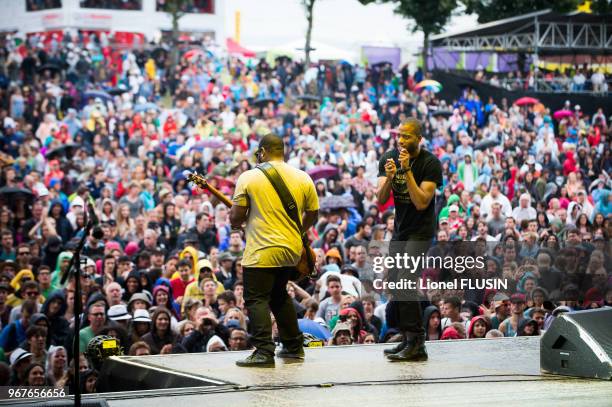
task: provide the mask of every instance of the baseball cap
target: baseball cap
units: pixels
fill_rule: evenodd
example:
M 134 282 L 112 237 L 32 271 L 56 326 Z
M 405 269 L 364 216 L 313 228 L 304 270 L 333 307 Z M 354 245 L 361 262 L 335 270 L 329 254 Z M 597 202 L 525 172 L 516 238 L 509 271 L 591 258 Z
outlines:
M 449 212 L 454 212 L 452 211 L 458 212 L 459 210 L 458 206 L 454 204 L 449 206 Z
M 445 223 L 448 224 L 448 218 L 446 217 L 442 217 L 441 219 L 440 217 L 439 223 L 441 224 Z
M 200 272 L 203 268 L 207 268 L 211 270 L 212 272 L 213 268 L 212 263 L 207 259 L 200 259 L 197 264 L 197 267 Z
M 122 304 L 118 304 L 110 307 L 108 311 L 108 318 L 114 321 L 125 320 L 133 319 L 132 318 L 132 316 L 128 313 L 126 305 Z
M 33 354 L 21 348 L 16 348 L 11 354 L 10 359 L 10 363 L 11 367 L 15 366 L 16 364 L 25 359 L 32 356 Z
M 526 300 L 526 298 L 524 294 L 516 293 L 510 297 L 510 301 L 513 303 L 524 303 Z

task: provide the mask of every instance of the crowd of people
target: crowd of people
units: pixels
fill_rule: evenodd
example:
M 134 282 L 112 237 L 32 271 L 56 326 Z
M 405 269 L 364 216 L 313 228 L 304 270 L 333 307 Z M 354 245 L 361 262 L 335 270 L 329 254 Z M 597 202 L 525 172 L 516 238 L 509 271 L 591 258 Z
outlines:
M 0 384 L 72 386 L 74 374 L 72 347 L 75 317 L 82 321 L 79 336 L 81 353 L 96 335 L 115 336 L 127 355 L 250 350 L 248 309 L 244 308 L 241 258 L 245 243 L 242 233 L 229 229 L 228 208 L 213 195 L 186 182 L 183 170 L 205 174 L 209 181 L 230 198 L 238 175 L 253 167 L 252 153 L 261 136 L 274 132 L 286 142 L 288 163 L 312 174 L 319 198 L 322 214 L 308 234 L 317 255 L 318 278 L 287 284 L 307 342 L 320 339 L 330 346 L 398 341 L 398 332 L 385 313 L 389 293 L 374 287 L 373 260 L 384 253 L 393 228 L 393 199 L 381 205 L 376 199 L 377 177 L 385 175 L 378 158 L 397 143 L 391 131 L 409 116 L 424 122 L 423 147 L 442 160 L 444 185 L 436 193 L 437 234 L 432 251 L 445 254 L 486 253 L 486 267 L 465 271 L 471 276 L 498 275 L 511 282 L 508 289 L 422 290 L 427 340 L 537 335 L 561 312 L 612 305 L 610 246 L 612 198 L 610 125 L 602 110 L 587 113 L 567 102 L 572 115 L 556 121 L 549 111 L 513 105 L 511 100 L 483 101 L 469 88 L 455 100 L 439 100 L 431 90 L 414 91 L 423 74 L 343 63 L 309 66 L 282 57 L 273 64 L 225 55 L 215 47 L 187 51 L 174 68 L 164 53 L 145 50 L 117 50 L 96 35 L 65 36 L 59 41 L 4 41 L 0 55 L 0 113 L 2 155 L 0 241 Z M 79 240 L 85 237 L 80 276 L 83 315 L 74 315 L 75 275 L 68 268 Z M 80 353 L 82 391 L 95 392 L 97 372 Z M 457 269 L 425 269 L 424 278 L 441 282 L 457 276 Z M 100 224 L 84 237 L 90 205 L 97 214 Z
M 505 74 L 490 74 L 485 72 L 484 69 L 478 69 L 475 75 L 475 80 L 486 82 L 493 86 L 500 87 L 512 91 L 517 91 L 524 90 L 533 91 L 537 90 L 547 92 L 572 92 L 576 93 L 585 92 L 589 92 L 601 94 L 607 94 L 610 88 L 609 77 L 603 67 L 591 67 L 586 65 L 582 66 L 577 66 L 572 69 L 550 70 L 531 69 L 524 73 L 519 70 L 515 71 L 511 71 Z

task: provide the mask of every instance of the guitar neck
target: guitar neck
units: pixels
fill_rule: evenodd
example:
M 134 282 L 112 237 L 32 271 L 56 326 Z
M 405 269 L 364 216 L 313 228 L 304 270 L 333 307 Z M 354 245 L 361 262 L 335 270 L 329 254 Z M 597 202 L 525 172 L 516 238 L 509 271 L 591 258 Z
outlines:
M 230 209 L 233 205 L 232 201 L 216 188 L 213 186 L 209 184 L 207 184 L 206 188 L 220 201 L 224 204 Z

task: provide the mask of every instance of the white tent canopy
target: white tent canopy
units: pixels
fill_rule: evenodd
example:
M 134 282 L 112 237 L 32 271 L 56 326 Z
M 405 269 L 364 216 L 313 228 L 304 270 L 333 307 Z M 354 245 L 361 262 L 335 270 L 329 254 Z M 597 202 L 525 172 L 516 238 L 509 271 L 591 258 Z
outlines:
M 310 54 L 311 61 L 316 62 L 320 60 L 343 60 L 352 63 L 358 62 L 359 58 L 357 52 L 335 47 L 321 42 L 311 41 L 311 48 L 314 48 Z M 299 59 L 305 59 L 305 54 L 304 50 L 305 44 L 305 39 L 300 39 L 274 48 L 275 51 L 283 51 L 290 55 L 294 55 Z

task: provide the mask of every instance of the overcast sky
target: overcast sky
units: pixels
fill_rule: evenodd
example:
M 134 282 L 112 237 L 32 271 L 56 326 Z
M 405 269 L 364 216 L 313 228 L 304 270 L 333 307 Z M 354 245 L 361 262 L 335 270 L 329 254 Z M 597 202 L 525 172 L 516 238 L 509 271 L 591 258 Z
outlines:
M 410 21 L 393 14 L 393 6 L 389 4 L 363 6 L 356 0 L 318 0 L 315 5 L 313 40 L 334 46 L 356 50 L 362 45 L 374 45 L 399 46 L 404 50 L 404 54 L 416 53 L 422 41 L 422 33 L 412 33 L 409 28 Z M 239 10 L 241 14 L 241 42 L 244 46 L 260 49 L 283 45 L 299 39 L 305 38 L 306 22 L 300 0 L 231 0 L 226 2 L 226 34 L 233 38 L 235 23 L 235 11 Z M 463 16 L 453 18 L 447 30 L 454 31 L 471 27 L 476 24 L 476 16 Z

